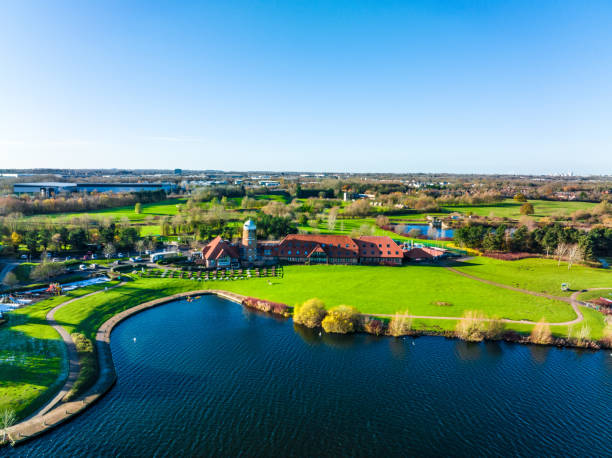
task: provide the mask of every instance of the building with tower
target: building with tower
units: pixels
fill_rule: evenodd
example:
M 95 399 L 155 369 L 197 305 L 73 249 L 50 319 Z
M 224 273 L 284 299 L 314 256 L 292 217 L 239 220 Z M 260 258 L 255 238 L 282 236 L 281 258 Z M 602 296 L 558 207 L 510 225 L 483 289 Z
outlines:
M 257 262 L 257 245 L 256 224 L 250 219 L 243 224 L 243 231 L 241 249 L 242 259 L 250 264 Z

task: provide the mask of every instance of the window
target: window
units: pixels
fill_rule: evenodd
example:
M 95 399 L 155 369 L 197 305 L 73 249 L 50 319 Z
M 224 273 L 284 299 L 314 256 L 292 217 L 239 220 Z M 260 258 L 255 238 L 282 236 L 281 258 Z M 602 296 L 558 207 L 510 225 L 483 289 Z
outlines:
M 390 244 L 385 245 L 387 246 L 388 249 L 390 246 Z
M 394 253 L 397 255 L 399 255 L 399 252 L 397 251 Z
M 391 251 L 387 251 L 387 254 L 390 255 L 391 253 Z
M 289 250 L 288 253 L 288 255 L 291 255 L 291 250 Z
M 299 251 L 300 250 L 296 251 L 296 254 L 299 255 Z
M 378 244 L 378 247 L 381 248 L 382 248 L 382 244 Z
M 346 248 L 349 248 L 349 244 L 346 244 Z

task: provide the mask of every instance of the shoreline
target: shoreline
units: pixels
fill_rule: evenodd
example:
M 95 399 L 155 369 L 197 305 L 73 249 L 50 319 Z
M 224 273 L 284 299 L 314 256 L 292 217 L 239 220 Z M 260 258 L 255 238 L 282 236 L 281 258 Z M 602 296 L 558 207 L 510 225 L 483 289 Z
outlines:
M 75 400 L 62 403 L 52 408 L 43 414 L 28 418 L 6 429 L 6 433 L 11 437 L 13 445 L 18 445 L 35 438 L 51 430 L 85 411 L 88 406 L 96 402 L 110 390 L 115 383 L 117 378 L 110 347 L 110 340 L 112 332 L 116 326 L 128 318 L 143 311 L 178 300 L 195 296 L 213 295 L 259 312 L 287 318 L 285 315 L 260 310 L 247 304 L 248 297 L 240 294 L 222 290 L 198 290 L 179 293 L 145 302 L 120 312 L 107 320 L 97 329 L 95 342 L 98 366 L 98 377 L 95 383 L 85 393 Z M 501 341 L 512 343 L 554 347 L 561 348 L 571 348 L 595 351 L 606 348 L 594 341 L 586 341 L 582 344 L 578 345 L 564 338 L 554 338 L 551 342 L 544 344 L 539 344 L 531 342 L 528 337 L 515 331 L 508 331 L 498 339 L 485 339 L 481 341 Z M 441 337 L 475 343 L 458 337 L 451 331 L 414 330 L 402 337 L 417 337 L 424 336 Z M 356 333 L 378 335 L 361 330 Z M 381 337 L 396 337 L 386 334 L 377 334 Z M 378 317 L 374 314 L 362 314 L 362 316 Z M 0 447 L 8 445 L 10 440 L 0 444 Z M 461 320 L 461 317 L 451 319 Z

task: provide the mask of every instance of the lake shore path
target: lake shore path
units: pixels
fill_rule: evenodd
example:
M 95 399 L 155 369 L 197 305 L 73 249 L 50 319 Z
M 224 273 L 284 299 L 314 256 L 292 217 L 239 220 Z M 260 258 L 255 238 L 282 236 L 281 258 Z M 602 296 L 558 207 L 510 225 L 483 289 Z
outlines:
M 51 309 L 46 316 L 47 321 L 60 335 L 66 346 L 69 369 L 69 376 L 58 394 L 31 416 L 7 429 L 10 436 L 15 443 L 23 442 L 39 435 L 80 413 L 104 394 L 111 388 L 116 379 L 110 346 L 110 336 L 114 327 L 128 317 L 144 310 L 176 300 L 199 295 L 214 295 L 241 304 L 246 296 L 227 291 L 208 289 L 180 293 L 146 302 L 123 311 L 109 319 L 97 330 L 96 345 L 100 369 L 98 380 L 84 395 L 75 401 L 62 402 L 63 398 L 72 388 L 78 377 L 80 367 L 75 344 L 71 336 L 54 318 L 56 312 L 62 308 L 81 299 L 105 292 L 106 290 L 97 291 L 67 301 Z M 570 297 L 561 297 L 539 292 L 531 291 L 495 282 L 468 274 L 451 267 L 444 267 L 450 272 L 504 289 L 559 301 L 571 304 L 577 316 L 575 320 L 546 324 L 553 325 L 572 325 L 585 320 L 579 308 L 581 302 L 576 298 L 581 292 L 608 288 L 593 288 L 574 292 Z M 406 315 L 401 316 L 413 318 L 449 320 L 460 320 L 462 317 Z M 533 321 L 501 319 L 502 322 L 524 324 L 537 324 Z M 396 316 L 391 314 L 363 314 L 364 316 L 383 317 L 391 317 Z M 109 290 L 123 286 L 127 282 L 122 282 L 107 289 Z

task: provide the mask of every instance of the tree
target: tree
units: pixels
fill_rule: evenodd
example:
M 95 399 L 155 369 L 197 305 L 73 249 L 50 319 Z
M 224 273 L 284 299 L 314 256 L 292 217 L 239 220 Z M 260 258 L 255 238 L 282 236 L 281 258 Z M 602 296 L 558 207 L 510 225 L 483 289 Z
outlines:
M 526 196 L 522 193 L 518 193 L 514 195 L 513 199 L 517 202 L 527 202 L 527 200 Z
M 300 306 L 296 307 L 294 314 L 294 322 L 311 328 L 320 326 L 327 313 L 323 302 L 317 298 L 313 298 L 308 300 Z
M 135 250 L 140 254 L 138 255 L 142 255 L 142 252 L 145 251 L 146 247 L 146 243 L 144 239 L 140 239 L 136 241 L 134 245 Z
M 321 323 L 321 324 L 326 333 L 338 333 L 343 334 L 355 332 L 357 328 L 359 316 L 359 312 L 355 308 L 344 305 L 340 305 L 330 310 Z
M 524 203 L 520 208 L 520 211 L 521 215 L 533 215 L 535 212 L 533 204 L 526 202 L 528 203 Z
M 370 213 L 371 209 L 370 203 L 368 199 L 360 199 L 354 202 L 353 202 L 347 206 L 344 212 L 347 216 L 354 217 L 362 217 L 366 216 Z
M 10 272 L 6 274 L 4 278 L 3 283 L 7 288 L 12 288 L 18 284 L 19 282 L 16 276 L 13 272 Z
M 4 409 L 0 414 L 0 427 L 2 430 L 2 443 L 6 442 L 7 434 L 7 429 L 11 427 L 16 421 L 16 415 L 14 411 L 10 409 Z
M 38 235 L 36 230 L 32 230 L 25 233 L 24 240 L 24 242 L 30 254 L 34 254 L 37 250 L 39 244 L 38 241 Z
M 20 244 L 22 241 L 22 236 L 18 233 L 14 231 L 13 231 L 11 235 L 11 243 L 16 251 L 18 249 Z
M 562 242 L 557 244 L 554 255 L 558 257 L 558 266 L 560 266 L 561 261 L 563 257 L 564 256 L 565 256 L 569 249 L 569 245 L 564 242 Z
M 584 259 L 583 252 L 579 244 L 574 244 L 569 246 L 567 253 L 568 261 L 568 271 L 572 266 L 574 262 L 579 262 Z
M 389 323 L 388 330 L 389 335 L 396 337 L 410 334 L 412 330 L 413 321 L 410 315 L 408 310 L 396 313 L 391 319 Z
M 108 259 L 112 257 L 116 254 L 116 250 L 115 246 L 111 243 L 107 243 L 104 247 L 103 252 L 104 256 Z
M 140 202 L 138 202 L 135 204 L 134 211 L 136 214 L 141 214 L 142 212 L 142 206 Z
M 332 232 L 335 228 L 339 209 L 337 208 L 339 207 L 333 207 L 329 212 L 327 221 L 328 229 Z
M 549 323 L 548 325 L 545 321 L 543 317 L 534 327 L 531 333 L 530 338 L 530 342 L 538 344 L 548 344 L 552 342 L 552 335 Z
M 64 265 L 60 263 L 46 262 L 42 262 L 36 266 L 33 270 L 31 274 L 31 278 L 36 281 L 47 281 L 51 278 L 64 274 L 66 270 Z

